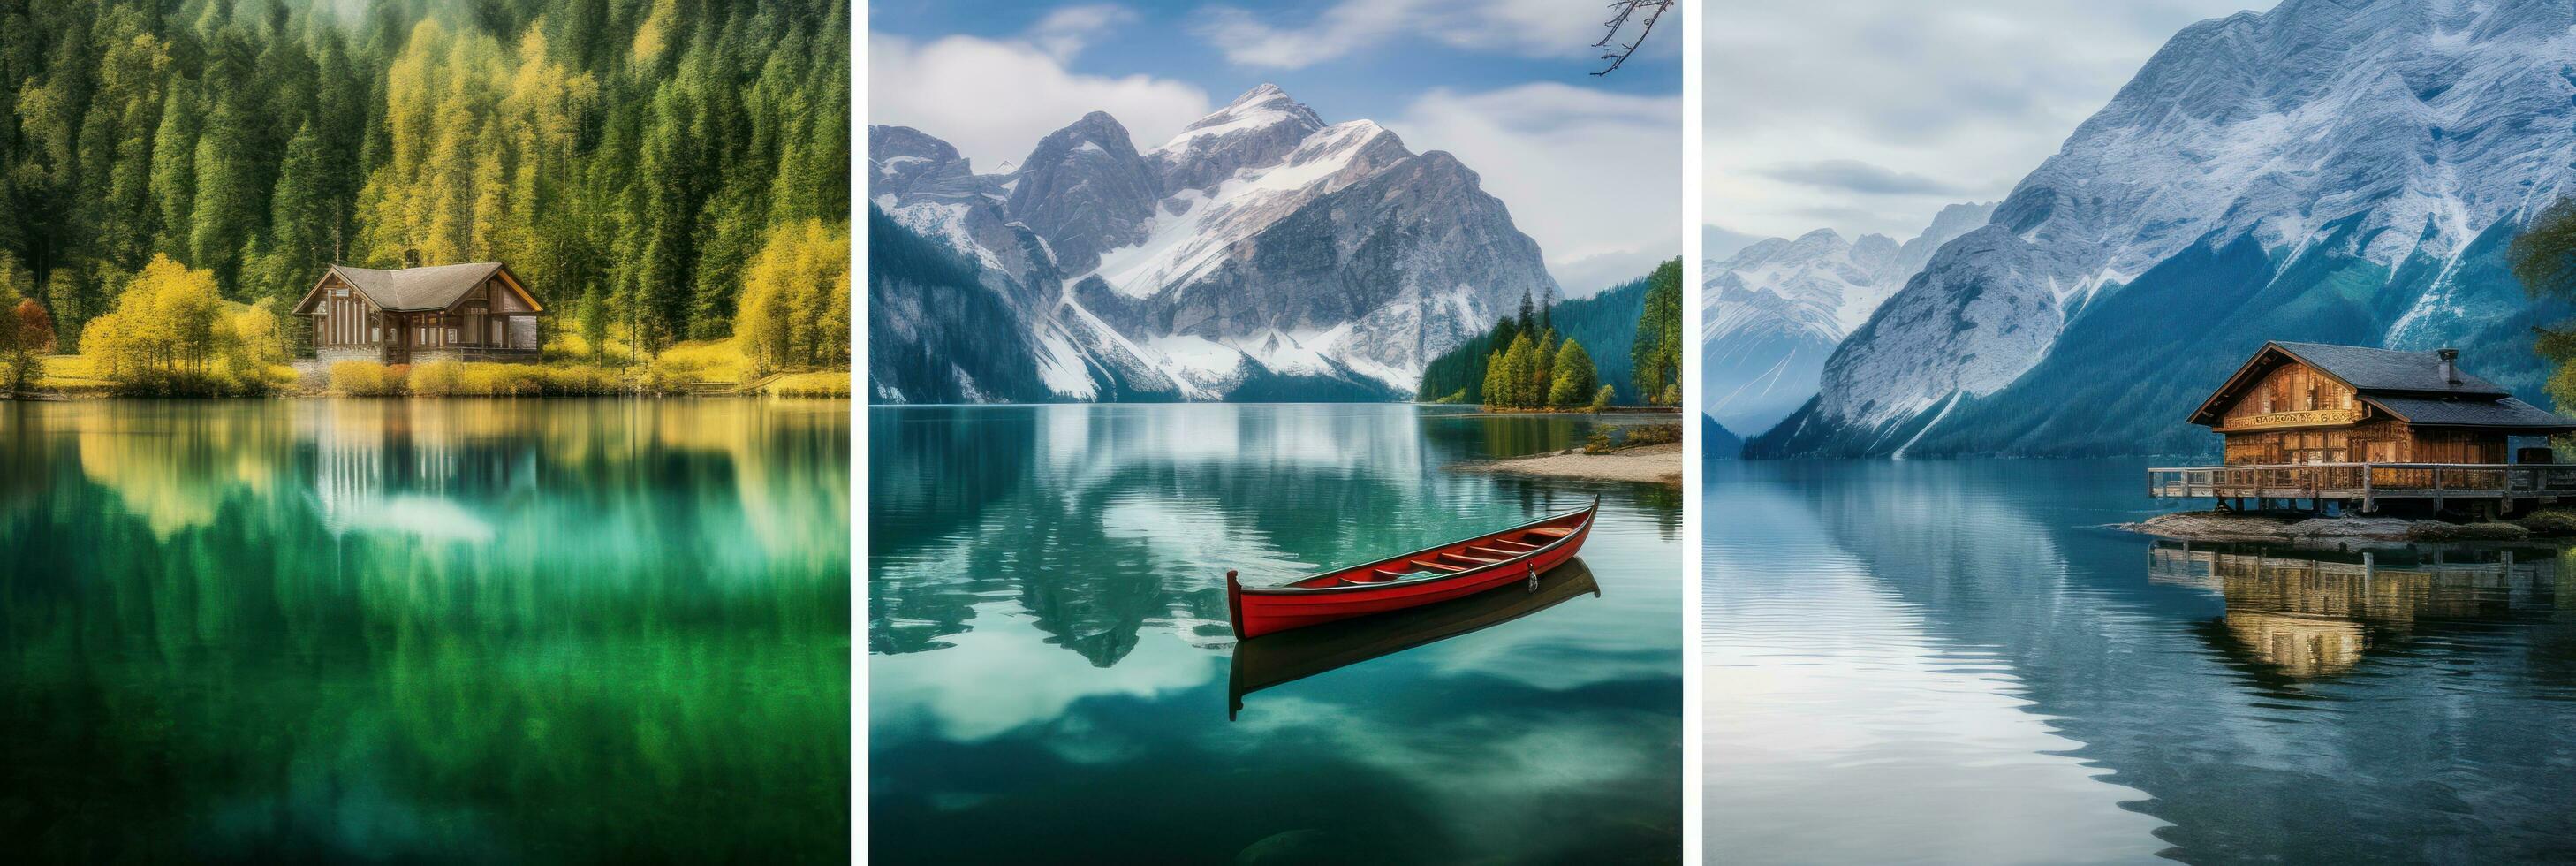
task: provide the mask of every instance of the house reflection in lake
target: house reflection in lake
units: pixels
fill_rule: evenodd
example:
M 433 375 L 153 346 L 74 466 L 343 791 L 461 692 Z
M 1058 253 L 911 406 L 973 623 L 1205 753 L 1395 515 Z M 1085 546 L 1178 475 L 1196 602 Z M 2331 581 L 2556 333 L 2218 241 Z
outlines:
M 2435 546 L 2329 551 L 2224 544 L 2212 545 L 2159 540 L 2150 550 L 2149 579 L 2155 583 L 2198 587 L 2221 595 L 2227 607 L 2211 636 L 2220 649 L 2293 681 L 2343 676 L 2361 665 L 2369 651 L 2392 647 L 2426 634 L 2476 623 L 2549 618 L 2563 599 L 2576 598 L 2559 563 L 2559 552 L 2546 548 L 2450 548 Z
M 313 504 L 325 525 L 334 536 L 354 531 L 383 531 L 441 540 L 489 542 L 497 532 L 480 510 L 536 494 L 540 460 L 536 446 L 522 436 L 476 435 L 469 420 L 481 406 L 418 411 L 411 401 L 329 401 L 305 418 L 311 427 L 303 433 L 313 447 Z

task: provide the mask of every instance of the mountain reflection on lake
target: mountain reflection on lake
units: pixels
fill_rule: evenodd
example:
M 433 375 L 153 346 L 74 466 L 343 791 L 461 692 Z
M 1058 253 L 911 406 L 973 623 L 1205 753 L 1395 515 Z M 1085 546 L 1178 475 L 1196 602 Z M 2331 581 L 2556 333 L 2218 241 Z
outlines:
M 647 859 L 839 862 L 848 854 L 849 404 L 845 401 L 530 400 L 86 401 L 0 405 L 0 705 L 0 840 L 35 859 L 92 862 L 250 861 L 619 862 Z
M 872 854 L 890 862 L 1280 862 L 1321 858 L 1373 862 L 1671 862 L 1681 855 L 1679 492 L 1664 486 L 1531 481 L 1445 471 L 1448 462 L 1572 447 L 1589 433 L 1581 417 L 1489 417 L 1405 405 L 1189 405 L 870 408 L 870 807 Z M 1598 493 L 1603 510 L 1581 556 L 1600 592 L 1522 609 L 1449 612 L 1478 626 L 1420 645 L 1310 672 L 1311 658 L 1271 659 L 1234 673 L 1222 575 L 1233 567 L 1252 585 L 1581 507 Z M 1230 723 L 1231 684 L 1264 684 Z
M 2101 528 L 2185 506 L 2143 496 L 2144 460 L 2023 461 L 1770 461 L 1709 463 L 1705 500 L 1712 515 L 1739 515 L 1735 533 L 1713 516 L 1706 541 L 1708 851 L 1723 862 L 2492 862 L 2576 857 L 2576 815 L 2561 806 L 2576 783 L 2576 559 L 2546 545 L 2389 545 L 2332 550 L 2189 544 Z

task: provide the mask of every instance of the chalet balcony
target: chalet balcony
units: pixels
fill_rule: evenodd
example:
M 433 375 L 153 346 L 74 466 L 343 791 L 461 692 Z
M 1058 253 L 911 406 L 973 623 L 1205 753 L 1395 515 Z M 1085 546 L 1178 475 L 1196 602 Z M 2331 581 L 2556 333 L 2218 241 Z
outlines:
M 2374 510 L 2381 499 L 2427 500 L 2438 509 L 2446 499 L 2498 501 L 2576 497 L 2576 464 L 2319 463 L 2149 468 L 2147 493 L 2153 497 L 2276 500 L 2341 500 L 2359 503 L 2364 511 Z

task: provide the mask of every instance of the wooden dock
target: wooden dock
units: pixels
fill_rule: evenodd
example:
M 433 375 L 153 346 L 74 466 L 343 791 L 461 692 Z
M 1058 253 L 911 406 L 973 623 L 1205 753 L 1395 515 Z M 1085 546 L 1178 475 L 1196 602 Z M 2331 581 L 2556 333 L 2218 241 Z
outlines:
M 2320 510 L 2325 502 L 2333 501 L 2356 505 L 2364 512 L 2376 511 L 2382 500 L 2425 500 L 2438 510 L 2454 499 L 2507 511 L 2518 505 L 2576 496 L 2576 465 L 2529 464 L 2378 463 L 2307 463 L 2148 468 L 2148 495 L 2166 498 L 2208 498 L 2265 505 L 2272 500 L 2307 500 Z

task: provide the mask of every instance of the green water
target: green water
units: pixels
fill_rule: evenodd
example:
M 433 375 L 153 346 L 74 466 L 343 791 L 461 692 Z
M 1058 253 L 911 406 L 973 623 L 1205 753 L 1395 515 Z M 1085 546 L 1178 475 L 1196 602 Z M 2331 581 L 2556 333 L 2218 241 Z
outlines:
M 363 860 L 400 862 L 841 861 L 848 849 L 849 403 L 838 401 L 327 401 L 99 401 L 0 405 L 0 848 L 38 859 L 90 862 Z
M 1439 863 L 1674 862 L 1682 854 L 1680 491 L 1670 486 L 1525 479 L 1451 471 L 1450 463 L 1570 447 L 1590 431 L 1578 417 L 1496 417 L 1390 404 L 869 408 L 870 851 L 881 862 L 1012 863 Z M 1248 677 L 1227 621 L 1222 574 L 1232 567 L 1251 585 L 1272 585 L 1330 565 L 1410 550 L 1586 505 L 1598 494 L 1602 510 L 1579 559 L 1599 587 L 1535 610 L 1505 610 L 1485 627 L 1416 646 L 1423 633 L 1347 634 L 1385 655 L 1273 654 Z M 1264 684 L 1229 718 L 1238 683 Z M 1262 648 L 1322 628 L 1264 636 Z

